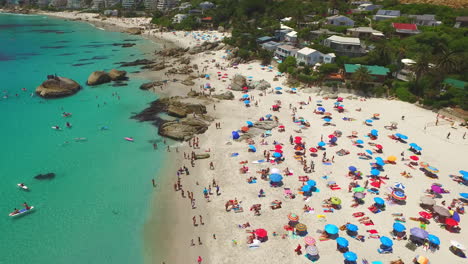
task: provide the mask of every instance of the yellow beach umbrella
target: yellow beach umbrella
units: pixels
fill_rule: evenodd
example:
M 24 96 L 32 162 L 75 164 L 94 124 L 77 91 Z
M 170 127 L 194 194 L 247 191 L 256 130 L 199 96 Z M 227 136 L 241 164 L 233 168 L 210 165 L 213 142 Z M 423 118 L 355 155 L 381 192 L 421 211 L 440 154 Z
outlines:
M 391 156 L 387 157 L 387 160 L 391 162 L 395 162 L 397 159 L 397 157 L 395 156 Z

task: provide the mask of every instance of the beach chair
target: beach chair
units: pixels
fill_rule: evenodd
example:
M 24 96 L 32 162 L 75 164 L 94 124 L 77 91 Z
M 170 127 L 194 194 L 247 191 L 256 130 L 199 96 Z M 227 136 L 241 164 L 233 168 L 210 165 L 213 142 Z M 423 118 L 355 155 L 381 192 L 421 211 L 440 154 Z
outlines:
M 377 249 L 378 253 L 383 254 L 388 254 L 393 253 L 393 248 L 391 247 L 387 248 L 383 248 L 385 249 L 379 248 Z
M 238 213 L 243 212 L 243 207 L 239 205 L 236 206 L 231 209 L 234 210 L 235 213 Z

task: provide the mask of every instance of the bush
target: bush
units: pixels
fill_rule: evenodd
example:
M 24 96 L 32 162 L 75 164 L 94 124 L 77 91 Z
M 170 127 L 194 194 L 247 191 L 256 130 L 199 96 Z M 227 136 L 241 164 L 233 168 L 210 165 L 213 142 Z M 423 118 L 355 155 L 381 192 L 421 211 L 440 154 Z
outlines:
M 402 86 L 398 86 L 395 91 L 395 95 L 401 100 L 407 102 L 414 103 L 417 101 L 417 97 L 410 92 L 409 91 L 406 87 Z

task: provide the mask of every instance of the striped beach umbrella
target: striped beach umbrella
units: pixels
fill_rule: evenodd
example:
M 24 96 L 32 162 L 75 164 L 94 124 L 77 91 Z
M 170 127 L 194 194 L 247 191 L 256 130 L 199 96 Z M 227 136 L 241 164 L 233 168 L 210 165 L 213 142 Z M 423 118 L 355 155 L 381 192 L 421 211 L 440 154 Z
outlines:
M 429 166 L 425 168 L 426 170 L 432 173 L 437 173 L 440 171 L 438 169 L 432 166 Z
M 308 245 L 314 245 L 316 244 L 316 240 L 312 237 L 308 236 L 304 238 L 305 243 Z
M 396 199 L 394 200 L 399 200 L 401 201 L 406 200 L 407 196 L 402 192 L 398 191 L 393 191 L 391 195 L 392 195 L 392 198 Z
M 307 226 L 305 224 L 301 223 L 300 223 L 295 226 L 296 230 L 297 231 L 302 232 L 307 231 Z
M 297 221 L 299 220 L 299 216 L 295 214 L 291 213 L 288 215 L 288 219 L 291 221 Z
M 318 255 L 319 252 L 318 251 L 317 247 L 314 245 L 308 245 L 305 250 L 307 254 L 309 254 L 313 256 Z

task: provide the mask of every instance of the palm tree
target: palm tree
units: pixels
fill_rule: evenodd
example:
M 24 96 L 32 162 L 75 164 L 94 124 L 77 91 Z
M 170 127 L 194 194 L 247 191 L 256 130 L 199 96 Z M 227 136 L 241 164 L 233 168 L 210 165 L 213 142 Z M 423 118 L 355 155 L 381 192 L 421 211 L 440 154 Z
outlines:
M 460 60 L 456 51 L 452 51 L 445 47 L 443 47 L 439 50 L 441 51 L 435 59 L 436 59 L 436 72 L 446 74 L 450 72 L 457 71 L 459 68 L 460 64 Z
M 360 89 L 364 91 L 366 91 L 368 87 L 369 82 L 373 81 L 372 80 L 372 77 L 369 70 L 365 67 L 361 66 L 353 73 L 352 78 L 354 84 L 354 88 L 356 89 Z
M 414 74 L 414 80 L 413 91 L 416 95 L 421 96 L 423 96 L 424 92 L 424 88 L 420 81 L 422 77 L 428 73 L 431 70 L 429 60 L 430 62 L 430 58 L 428 54 L 422 54 L 417 58 L 415 63 L 410 67 Z

